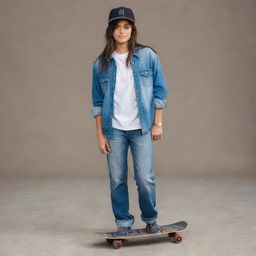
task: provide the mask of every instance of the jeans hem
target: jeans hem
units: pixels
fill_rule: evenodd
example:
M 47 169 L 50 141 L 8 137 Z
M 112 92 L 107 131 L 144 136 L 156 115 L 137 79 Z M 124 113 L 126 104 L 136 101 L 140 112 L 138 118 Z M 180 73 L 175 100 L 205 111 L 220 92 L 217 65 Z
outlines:
M 115 224 L 116 222 L 117 227 L 131 227 L 134 223 L 134 219 L 126 220 L 121 220 L 115 219 Z
M 157 218 L 157 216 L 150 218 L 144 218 L 142 215 L 141 217 L 142 221 L 143 221 L 147 224 L 154 224 L 152 223 L 156 222 Z

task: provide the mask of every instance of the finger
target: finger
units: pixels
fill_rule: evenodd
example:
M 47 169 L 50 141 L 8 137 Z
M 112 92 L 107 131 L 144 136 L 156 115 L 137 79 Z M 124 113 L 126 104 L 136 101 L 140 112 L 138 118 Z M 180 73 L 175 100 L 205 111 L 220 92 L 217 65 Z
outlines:
M 110 153 L 111 149 L 109 145 L 105 144 L 105 148 L 103 149 L 105 149 L 105 153 L 108 154 Z
M 109 145 L 106 145 L 105 148 L 108 154 L 109 153 L 111 152 L 111 149 Z
M 109 142 L 107 140 L 105 143 L 106 147 L 110 148 Z
M 111 149 L 110 145 L 106 145 L 106 148 L 110 153 Z
M 108 153 L 104 147 L 102 147 L 101 150 L 102 154 L 107 154 Z
M 111 150 L 111 149 L 110 145 L 108 141 L 106 141 L 106 147 L 110 152 Z

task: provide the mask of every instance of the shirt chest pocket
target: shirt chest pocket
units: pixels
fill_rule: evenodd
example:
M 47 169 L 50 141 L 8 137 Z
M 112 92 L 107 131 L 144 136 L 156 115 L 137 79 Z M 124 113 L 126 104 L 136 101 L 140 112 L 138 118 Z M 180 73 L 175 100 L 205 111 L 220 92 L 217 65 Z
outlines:
M 152 86 L 153 82 L 153 71 L 149 69 L 147 70 L 139 70 L 139 75 L 141 82 L 143 86 Z
M 107 77 L 100 77 L 99 80 L 101 88 L 102 91 L 105 96 L 105 92 L 106 94 L 108 87 L 109 89 L 109 78 Z

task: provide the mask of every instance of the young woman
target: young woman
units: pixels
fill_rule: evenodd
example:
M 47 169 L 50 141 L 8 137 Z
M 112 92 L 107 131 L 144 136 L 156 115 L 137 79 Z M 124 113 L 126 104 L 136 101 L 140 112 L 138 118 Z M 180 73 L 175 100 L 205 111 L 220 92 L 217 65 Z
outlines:
M 109 14 L 108 25 L 106 32 L 106 45 L 104 50 L 93 63 L 92 74 L 92 114 L 96 121 L 98 146 L 101 153 L 106 154 L 109 172 L 112 208 L 117 228 L 117 232 L 123 235 L 127 234 L 134 223 L 134 217 L 129 211 L 129 200 L 127 182 L 127 173 L 128 169 L 127 160 L 128 147 L 130 147 L 133 160 L 134 176 L 137 187 L 141 218 L 146 224 L 147 231 L 153 233 L 161 231 L 157 222 L 158 213 L 156 209 L 155 174 L 152 168 L 153 150 L 153 141 L 161 139 L 163 134 L 162 121 L 162 112 L 166 104 L 168 89 L 157 53 L 149 47 L 136 42 L 137 32 L 133 11 L 129 8 L 119 7 L 111 10 Z

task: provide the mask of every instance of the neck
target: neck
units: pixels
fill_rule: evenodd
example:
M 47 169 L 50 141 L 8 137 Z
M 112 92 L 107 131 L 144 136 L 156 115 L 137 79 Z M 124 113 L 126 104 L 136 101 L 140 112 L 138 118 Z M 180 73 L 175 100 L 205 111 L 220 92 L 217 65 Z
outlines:
M 116 44 L 116 49 L 115 50 L 116 52 L 121 54 L 124 53 L 128 52 L 128 44 L 127 43 L 125 44 Z

